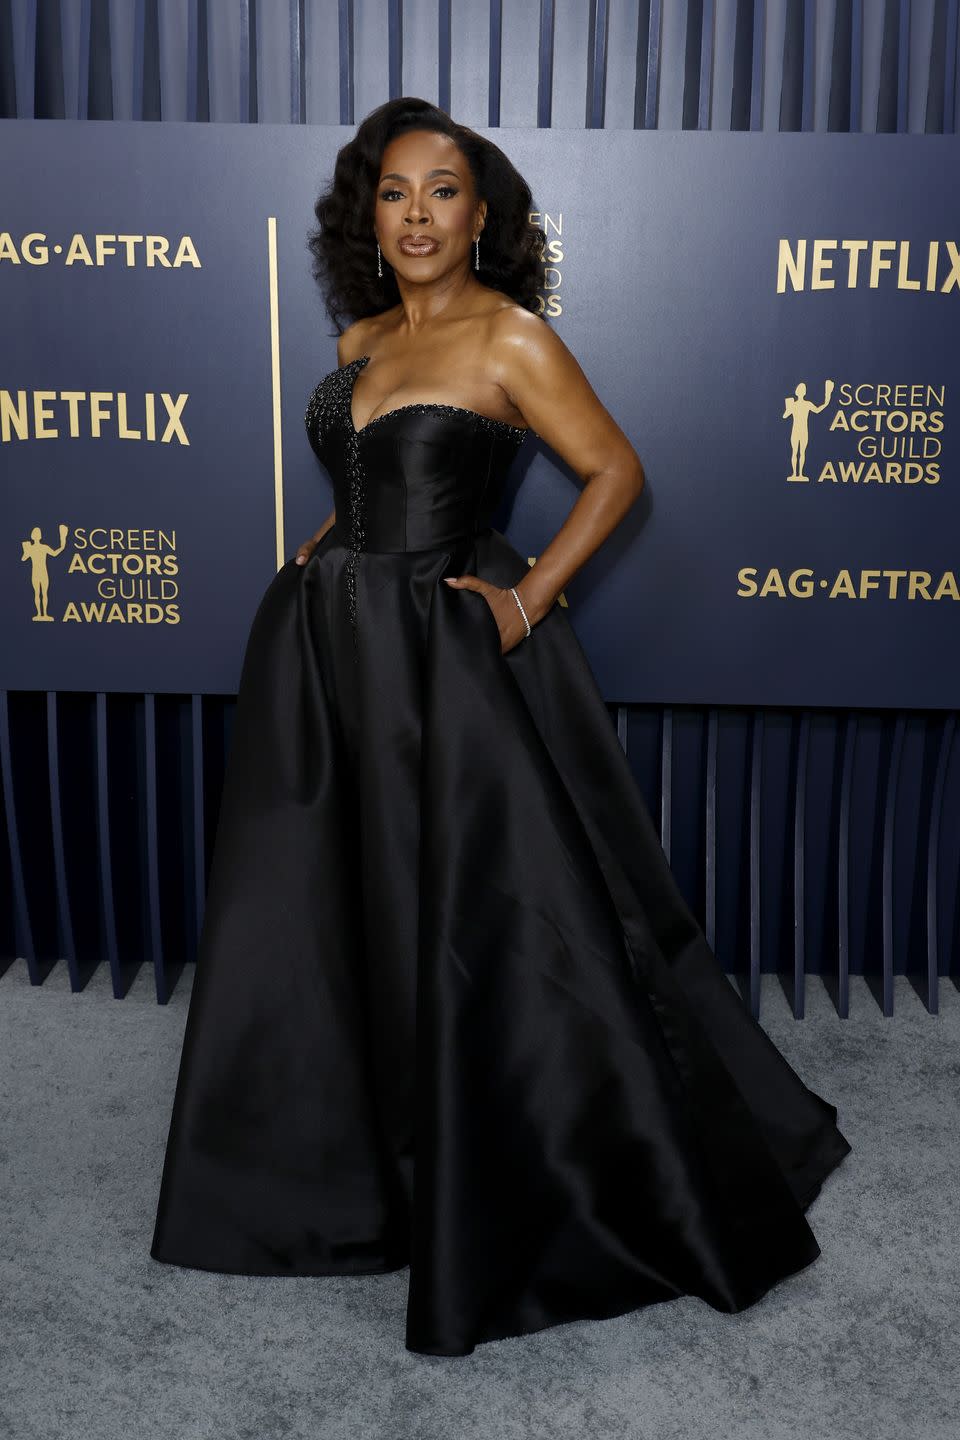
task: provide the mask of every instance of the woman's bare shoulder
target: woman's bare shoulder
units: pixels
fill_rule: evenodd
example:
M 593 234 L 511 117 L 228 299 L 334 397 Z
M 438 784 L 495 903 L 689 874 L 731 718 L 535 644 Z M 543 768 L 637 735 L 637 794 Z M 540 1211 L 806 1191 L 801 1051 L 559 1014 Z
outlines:
M 338 366 L 342 366 L 370 353 L 376 348 L 377 339 L 382 333 L 387 320 L 400 306 L 373 316 L 363 317 L 350 324 L 339 337 L 337 347 Z
M 522 352 L 529 360 L 537 361 L 552 357 L 558 348 L 566 352 L 567 348 L 543 317 L 519 304 L 508 302 L 491 313 L 488 323 L 488 342 L 490 354 L 502 361 L 508 359 L 512 353 Z

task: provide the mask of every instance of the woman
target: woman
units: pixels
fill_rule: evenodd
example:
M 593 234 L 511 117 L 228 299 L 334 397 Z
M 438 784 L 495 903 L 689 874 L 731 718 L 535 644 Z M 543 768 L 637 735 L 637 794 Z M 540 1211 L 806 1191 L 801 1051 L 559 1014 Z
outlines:
M 642 464 L 565 347 L 534 311 L 544 235 L 529 222 L 531 192 L 501 151 L 424 101 L 402 98 L 372 112 L 338 156 L 332 188 L 317 202 L 314 265 L 338 330 L 338 368 L 319 383 L 306 410 L 309 441 L 334 480 L 335 512 L 268 586 L 248 641 L 151 1254 L 160 1261 L 227 1272 L 273 1276 L 372 1273 L 410 1266 L 405 1345 L 420 1354 L 465 1355 L 481 1342 L 689 1295 L 734 1313 L 821 1253 L 803 1213 L 850 1146 L 837 1127 L 837 1110 L 805 1086 L 734 993 L 679 892 L 578 641 L 557 600 L 564 586 L 628 511 L 643 486 Z M 491 524 L 509 470 L 531 428 L 585 481 L 565 524 L 531 567 Z

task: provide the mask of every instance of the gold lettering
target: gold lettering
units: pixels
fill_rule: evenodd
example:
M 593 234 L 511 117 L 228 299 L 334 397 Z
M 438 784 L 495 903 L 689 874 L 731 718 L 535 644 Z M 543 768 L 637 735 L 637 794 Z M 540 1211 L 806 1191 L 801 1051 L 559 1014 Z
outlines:
M 170 269 L 170 263 L 167 253 L 170 244 L 164 236 L 146 236 L 146 258 L 148 267 L 152 267 L 158 263 Z
M 784 293 L 786 289 L 786 281 L 788 274 L 794 291 L 804 289 L 804 275 L 806 260 L 806 240 L 802 239 L 797 242 L 796 255 L 791 250 L 788 240 L 781 238 L 779 242 L 777 278 L 777 293 Z
M 47 428 L 45 422 L 53 420 L 53 412 L 45 402 L 55 400 L 57 391 L 33 391 L 34 405 L 34 434 L 36 439 L 51 438 L 57 438 L 59 431 L 55 428 Z
M 81 234 L 74 234 L 68 247 L 67 255 L 64 262 L 65 266 L 69 266 L 79 261 L 84 264 L 92 267 L 94 263 L 92 257 L 84 239 Z
M 202 266 L 190 236 L 182 236 L 173 263 L 175 269 L 184 264 L 188 264 L 199 270 Z
M 857 283 L 859 268 L 860 254 L 868 248 L 868 240 L 847 240 L 841 242 L 841 248 L 848 251 L 848 288 L 855 288 Z
M 815 290 L 824 289 L 833 289 L 835 285 L 834 278 L 824 276 L 823 272 L 833 266 L 833 256 L 827 258 L 824 254 L 824 249 L 836 249 L 836 241 L 820 240 L 815 240 L 813 247 L 813 257 L 811 275 L 811 288 Z
M 900 248 L 898 274 L 898 289 L 920 290 L 920 281 L 909 279 L 907 273 L 909 263 L 910 241 L 903 241 Z
M 15 431 L 18 439 L 25 440 L 29 435 L 26 390 L 17 391 L 16 409 L 13 405 L 10 391 L 0 389 L 0 441 L 7 444 L 11 439 L 11 430 Z
M 118 437 L 138 440 L 142 438 L 141 431 L 128 428 L 127 420 L 127 398 L 125 392 L 120 392 L 118 396 Z

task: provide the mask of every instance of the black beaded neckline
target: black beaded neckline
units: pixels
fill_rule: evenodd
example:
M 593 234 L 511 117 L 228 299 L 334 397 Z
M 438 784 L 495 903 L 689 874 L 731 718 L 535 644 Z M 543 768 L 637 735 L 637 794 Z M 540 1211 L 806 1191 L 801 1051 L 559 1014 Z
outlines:
M 520 440 L 529 432 L 529 427 L 517 426 L 505 421 L 487 416 L 475 410 L 443 402 L 413 402 L 399 406 L 375 416 L 358 429 L 353 421 L 352 402 L 356 377 L 371 357 L 365 354 L 339 368 L 343 372 L 354 370 L 346 395 L 346 418 L 353 437 L 358 439 L 383 421 L 403 413 L 430 413 L 466 415 L 473 418 L 482 428 L 488 428 L 494 433 L 512 435 Z

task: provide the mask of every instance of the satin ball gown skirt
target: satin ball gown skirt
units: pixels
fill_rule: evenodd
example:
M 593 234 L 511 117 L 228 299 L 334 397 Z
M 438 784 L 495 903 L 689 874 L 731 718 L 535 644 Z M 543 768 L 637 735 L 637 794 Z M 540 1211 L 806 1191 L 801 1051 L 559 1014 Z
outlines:
M 434 546 L 401 548 L 411 534 L 409 505 L 400 533 L 372 495 L 373 437 L 366 448 L 364 545 L 337 520 L 304 568 L 288 561 L 268 587 L 248 636 L 200 947 L 176 1088 L 151 1255 L 170 1264 L 246 1275 L 315 1276 L 409 1269 L 405 1345 L 413 1352 L 462 1357 L 479 1343 L 691 1295 L 724 1312 L 740 1311 L 822 1253 L 804 1212 L 851 1146 L 837 1127 L 837 1108 L 806 1087 L 738 997 L 681 896 L 584 654 L 562 607 L 556 603 L 527 639 L 503 655 L 496 623 L 483 595 L 443 584 L 444 575 L 474 574 L 506 587 L 527 573 L 526 560 L 475 509 L 457 522 L 472 527 Z M 439 412 L 407 414 L 401 430 L 424 421 L 433 448 L 407 453 L 405 495 L 437 475 L 437 426 L 464 457 L 469 421 Z

